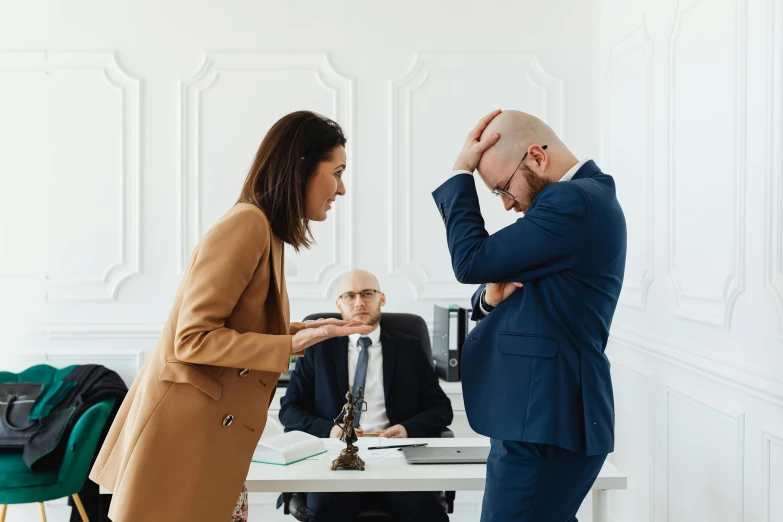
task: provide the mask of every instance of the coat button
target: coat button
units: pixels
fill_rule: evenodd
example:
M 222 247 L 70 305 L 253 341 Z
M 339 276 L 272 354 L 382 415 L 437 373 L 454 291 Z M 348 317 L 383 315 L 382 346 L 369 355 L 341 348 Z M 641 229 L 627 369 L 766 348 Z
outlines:
M 234 419 L 233 415 L 227 415 L 224 419 L 222 424 L 223 424 L 224 427 L 228 427 L 232 424 Z
M 241 370 L 238 373 L 239 377 L 244 377 L 248 375 L 249 373 L 249 369 L 246 368 Z

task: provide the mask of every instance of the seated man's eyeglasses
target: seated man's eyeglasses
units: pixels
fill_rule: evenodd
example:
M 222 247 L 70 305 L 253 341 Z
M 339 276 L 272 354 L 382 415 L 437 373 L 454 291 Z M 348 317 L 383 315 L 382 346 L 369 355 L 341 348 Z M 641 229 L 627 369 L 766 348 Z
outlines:
M 376 295 L 380 294 L 380 290 L 370 289 L 366 289 L 359 292 L 346 292 L 337 297 L 347 304 L 352 304 L 355 300 L 357 296 L 360 296 L 363 301 L 368 302 L 374 299 Z
M 502 189 L 498 188 L 494 189 L 492 193 L 496 196 L 503 196 L 510 199 L 516 199 L 508 190 L 509 185 L 515 174 L 518 171 L 528 154 L 528 152 L 526 151 L 514 172 Z M 547 149 L 547 145 L 544 145 L 540 148 Z

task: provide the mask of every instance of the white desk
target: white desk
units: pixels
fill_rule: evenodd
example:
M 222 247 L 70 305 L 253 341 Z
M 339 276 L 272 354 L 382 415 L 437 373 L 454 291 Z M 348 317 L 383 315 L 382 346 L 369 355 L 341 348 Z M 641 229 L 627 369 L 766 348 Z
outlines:
M 336 492 L 357 491 L 361 492 L 380 491 L 482 491 L 485 485 L 486 469 L 484 464 L 412 465 L 407 464 L 401 452 L 394 450 L 388 457 L 378 460 L 365 459 L 365 471 L 344 470 L 332 471 L 330 467 L 333 451 L 287 466 L 281 466 L 253 463 L 249 471 L 246 485 L 249 492 Z M 607 490 L 627 488 L 627 478 L 607 460 L 593 487 L 593 522 L 607 522 Z M 385 439 L 384 444 L 403 444 L 426 442 L 431 446 L 489 446 L 489 438 L 456 438 L 452 439 Z M 363 446 L 367 440 L 372 447 L 381 441 L 366 438 L 360 441 Z M 359 456 L 370 454 L 368 450 L 360 449 Z

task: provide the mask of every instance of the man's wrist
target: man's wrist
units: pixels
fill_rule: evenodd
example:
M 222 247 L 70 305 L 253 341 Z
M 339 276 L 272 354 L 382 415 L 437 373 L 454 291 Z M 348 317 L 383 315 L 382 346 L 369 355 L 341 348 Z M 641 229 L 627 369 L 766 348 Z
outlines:
M 487 303 L 485 296 L 486 296 L 486 287 L 482 292 L 480 298 L 479 303 L 482 310 L 485 314 L 487 314 L 491 312 L 495 307 Z
M 466 169 L 456 169 L 451 172 L 451 177 L 461 174 L 466 174 L 471 175 L 474 173 L 473 172 Z

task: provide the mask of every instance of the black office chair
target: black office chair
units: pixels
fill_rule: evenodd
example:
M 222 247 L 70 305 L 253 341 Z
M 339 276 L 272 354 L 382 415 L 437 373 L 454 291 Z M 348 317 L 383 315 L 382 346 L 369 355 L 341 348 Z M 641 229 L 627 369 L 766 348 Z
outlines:
M 382 313 L 380 325 L 383 330 L 392 331 L 418 338 L 422 341 L 422 345 L 427 355 L 428 361 L 432 361 L 431 345 L 428 328 L 424 319 L 417 315 L 405 313 Z M 306 493 L 282 493 L 277 502 L 277 508 L 283 507 L 285 514 L 292 514 L 298 521 L 307 522 L 309 514 L 307 508 Z M 394 520 L 390 514 L 382 511 L 374 510 L 360 513 L 357 518 L 362 522 L 389 522 Z M 441 501 L 444 510 L 449 514 L 453 513 L 455 491 L 442 492 Z M 339 313 L 325 313 L 323 314 L 312 314 L 304 318 L 305 321 L 323 318 L 342 318 Z M 447 428 L 440 433 L 440 438 L 454 438 L 453 432 Z

